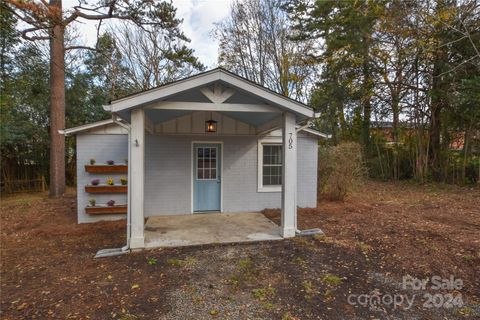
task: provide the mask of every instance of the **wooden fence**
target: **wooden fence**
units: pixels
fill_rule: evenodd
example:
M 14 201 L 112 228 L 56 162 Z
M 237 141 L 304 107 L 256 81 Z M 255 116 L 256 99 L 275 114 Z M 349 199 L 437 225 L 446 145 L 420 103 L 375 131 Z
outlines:
M 35 179 L 13 180 L 6 180 L 2 182 L 2 192 L 9 193 L 32 192 L 44 192 L 47 190 L 47 186 L 44 175 L 41 178 Z

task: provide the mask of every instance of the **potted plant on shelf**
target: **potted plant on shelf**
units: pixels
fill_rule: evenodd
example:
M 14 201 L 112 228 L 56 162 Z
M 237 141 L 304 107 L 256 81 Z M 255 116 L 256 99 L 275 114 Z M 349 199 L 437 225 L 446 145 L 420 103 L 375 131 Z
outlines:
M 112 178 L 107 178 L 106 183 L 108 184 L 106 185 L 113 186 L 114 184 L 114 179 Z
M 113 200 L 109 200 L 107 203 L 108 207 L 109 205 L 110 207 L 115 205 L 115 201 Z
M 91 184 L 95 186 L 99 185 L 100 181 L 100 179 L 93 179 L 91 182 Z
M 128 182 L 127 178 L 123 177 L 121 178 L 120 179 L 121 185 L 126 186 Z
M 110 165 L 114 165 L 115 161 L 114 163 L 114 160 L 107 160 L 107 164 Z
M 89 203 L 91 207 L 94 207 L 96 204 L 96 200 L 92 198 L 90 200 L 89 198 Z
M 90 161 L 90 165 L 95 165 L 96 161 L 94 158 L 91 158 Z

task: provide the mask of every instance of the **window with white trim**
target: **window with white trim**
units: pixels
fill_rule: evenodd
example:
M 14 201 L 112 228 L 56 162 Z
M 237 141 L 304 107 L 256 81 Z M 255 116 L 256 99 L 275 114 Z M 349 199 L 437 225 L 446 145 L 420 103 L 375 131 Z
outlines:
M 280 192 L 282 183 L 282 157 L 283 159 L 282 150 L 282 144 L 274 142 L 262 141 L 259 144 L 258 178 L 258 192 Z

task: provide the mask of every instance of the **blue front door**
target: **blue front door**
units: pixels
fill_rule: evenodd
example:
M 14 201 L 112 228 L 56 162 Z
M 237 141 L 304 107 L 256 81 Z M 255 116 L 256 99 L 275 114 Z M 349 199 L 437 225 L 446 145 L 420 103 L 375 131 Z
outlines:
M 215 211 L 221 211 L 221 144 L 194 144 L 193 178 L 194 198 L 193 210 L 196 212 Z

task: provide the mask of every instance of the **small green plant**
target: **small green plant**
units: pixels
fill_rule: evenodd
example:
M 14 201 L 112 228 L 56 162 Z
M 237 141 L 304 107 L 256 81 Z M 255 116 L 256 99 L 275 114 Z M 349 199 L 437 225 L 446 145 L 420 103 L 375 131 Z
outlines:
M 281 319 L 282 320 L 294 320 L 296 319 L 292 316 L 291 315 L 290 313 L 287 313 L 283 315 Z
M 304 291 L 306 295 L 306 298 L 309 299 L 316 293 L 313 285 L 311 281 L 304 281 L 302 284 Z
M 336 287 L 337 286 L 341 284 L 343 280 L 339 277 L 335 275 L 331 274 L 327 274 L 322 278 L 322 282 L 325 284 Z
M 210 315 L 215 316 L 219 314 L 219 311 L 214 309 L 213 309 L 211 310 L 210 311 Z
M 151 265 L 156 265 L 157 263 L 157 259 L 155 258 L 148 258 L 147 261 L 148 264 Z
M 96 162 L 97 161 L 93 158 L 91 158 L 90 161 L 90 165 L 94 165 Z
M 361 242 L 359 242 L 358 245 L 360 249 L 364 252 L 368 252 L 372 250 L 372 247 L 369 245 L 365 243 Z
M 260 288 L 254 289 L 252 290 L 252 294 L 254 297 L 260 301 L 264 301 L 276 295 L 276 289 L 270 286 L 266 287 L 268 288 Z
M 329 289 L 328 289 L 324 292 L 323 296 L 327 299 L 331 299 L 329 298 L 333 297 L 333 291 Z
M 190 267 L 194 265 L 196 261 L 196 259 L 192 257 L 186 257 L 184 260 L 176 258 L 169 259 L 168 258 L 167 263 L 172 266 L 177 266 Z
M 250 258 L 240 259 L 238 265 L 240 269 L 244 272 L 247 272 L 253 268 L 253 262 L 249 259 Z
M 469 261 L 471 261 L 475 259 L 475 257 L 471 255 L 464 255 L 463 254 L 462 259 L 468 262 Z
M 107 185 L 113 186 L 114 184 L 114 179 L 110 177 L 106 180 Z
M 123 177 L 121 178 L 120 179 L 121 185 L 127 185 L 128 181 L 127 178 Z
M 306 263 L 306 261 L 300 257 L 296 257 L 293 261 L 295 263 L 299 265 L 304 266 Z
M 136 315 L 132 314 L 127 310 L 126 309 L 122 309 L 121 312 L 122 313 L 119 318 L 121 320 L 134 320 L 139 318 Z
M 92 207 L 96 205 L 96 200 L 92 198 L 88 200 L 90 201 L 89 202 L 90 206 L 92 206 Z
M 183 260 L 183 265 L 186 267 L 190 267 L 194 265 L 196 261 L 197 260 L 193 257 L 189 257 L 191 256 L 187 257 Z
M 229 283 L 233 285 L 234 287 L 238 287 L 240 283 L 240 278 L 237 276 L 235 275 L 230 278 Z
M 174 258 L 172 258 L 167 260 L 167 263 L 172 266 L 181 266 L 182 264 L 182 260 Z
M 463 316 L 475 316 L 479 314 L 479 313 L 475 311 L 472 307 L 468 306 L 464 306 L 456 311 Z

